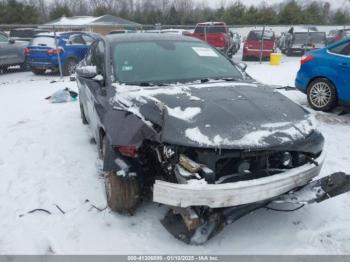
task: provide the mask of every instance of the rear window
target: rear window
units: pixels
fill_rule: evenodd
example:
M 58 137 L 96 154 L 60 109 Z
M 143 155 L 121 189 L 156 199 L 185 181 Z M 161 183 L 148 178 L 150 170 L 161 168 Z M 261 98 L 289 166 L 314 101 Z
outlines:
M 333 53 L 339 54 L 342 55 L 350 55 L 350 43 L 346 43 L 339 45 L 329 50 Z
M 312 44 L 318 43 L 318 44 L 326 42 L 325 41 L 325 33 L 321 32 L 312 32 L 308 33 L 307 32 L 303 33 L 295 33 L 293 37 L 293 42 L 296 44 L 301 44 L 314 43 Z
M 271 31 L 264 31 L 264 33 L 261 29 L 260 31 L 251 31 L 249 34 L 247 39 L 250 40 L 262 40 L 260 39 L 269 40 L 274 40 L 274 33 Z
M 199 33 L 204 34 L 205 32 L 208 33 L 226 33 L 226 27 L 223 25 L 198 25 L 195 29 L 194 33 Z
M 30 45 L 35 46 L 45 46 L 53 48 L 57 47 L 56 46 L 55 39 L 54 37 L 44 36 L 39 36 L 41 37 L 37 37 L 33 38 L 30 44 Z

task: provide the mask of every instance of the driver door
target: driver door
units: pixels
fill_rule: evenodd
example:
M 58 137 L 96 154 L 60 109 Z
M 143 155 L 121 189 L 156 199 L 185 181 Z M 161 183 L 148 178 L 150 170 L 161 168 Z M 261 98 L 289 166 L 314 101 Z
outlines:
M 105 64 L 105 45 L 103 41 L 99 40 L 92 45 L 89 53 L 85 61 L 85 66 L 92 66 L 96 67 L 96 72 L 101 77 L 97 78 L 88 79 L 90 78 L 79 77 L 79 81 L 81 82 L 80 92 L 83 103 L 85 115 L 93 131 L 93 135 L 97 142 L 99 139 L 99 129 L 101 126 L 101 120 L 106 111 L 107 110 L 103 107 L 108 103 L 106 93 L 106 85 L 104 80 L 106 79 Z

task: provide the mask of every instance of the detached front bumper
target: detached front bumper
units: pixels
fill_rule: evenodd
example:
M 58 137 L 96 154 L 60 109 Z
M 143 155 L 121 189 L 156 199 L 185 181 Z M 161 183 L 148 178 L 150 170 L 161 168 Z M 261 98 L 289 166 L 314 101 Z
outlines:
M 324 151 L 315 161 L 318 165 L 310 163 L 297 168 L 292 169 L 277 175 L 251 180 L 232 183 L 218 184 L 176 184 L 157 180 L 154 185 L 153 197 L 153 201 L 159 203 L 171 206 L 185 208 L 192 206 L 207 206 L 211 208 L 220 208 L 238 206 L 262 201 L 276 197 L 288 192 L 294 189 L 305 185 L 310 182 L 313 178 L 319 175 L 325 159 Z

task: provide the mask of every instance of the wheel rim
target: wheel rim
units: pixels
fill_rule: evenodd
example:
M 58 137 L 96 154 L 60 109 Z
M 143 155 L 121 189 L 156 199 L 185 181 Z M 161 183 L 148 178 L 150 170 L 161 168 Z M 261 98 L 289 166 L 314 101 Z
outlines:
M 322 82 L 318 82 L 311 87 L 310 94 L 310 100 L 313 106 L 320 108 L 327 106 L 331 100 L 332 96 L 331 87 L 326 83 Z
M 76 62 L 72 60 L 71 62 L 70 60 L 68 67 L 68 71 L 70 75 L 74 73 L 75 73 L 76 66 Z

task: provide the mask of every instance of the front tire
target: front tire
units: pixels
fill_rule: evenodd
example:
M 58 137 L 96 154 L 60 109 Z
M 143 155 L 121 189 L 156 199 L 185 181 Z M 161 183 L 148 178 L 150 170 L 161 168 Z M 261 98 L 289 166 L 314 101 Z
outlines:
M 105 176 L 105 186 L 107 202 L 108 205 L 111 210 L 121 213 L 126 213 L 133 214 L 136 209 L 140 199 L 141 188 L 137 176 L 130 176 L 126 170 L 123 174 L 123 170 L 119 175 L 116 171 L 109 171 Z M 108 154 L 108 150 L 111 150 L 108 141 L 105 135 L 102 139 L 101 155 L 103 162 L 105 162 Z
M 106 176 L 105 180 L 106 194 L 107 202 L 110 209 L 117 212 L 133 214 L 139 202 L 140 189 L 139 184 L 136 177 L 119 176 L 114 172 L 109 172 Z
M 317 111 L 322 111 L 327 112 L 332 110 L 337 104 L 337 94 L 336 89 L 332 83 L 327 79 L 323 78 L 319 78 L 314 80 L 310 83 L 308 88 L 307 95 L 308 102 L 312 109 L 316 110 Z

